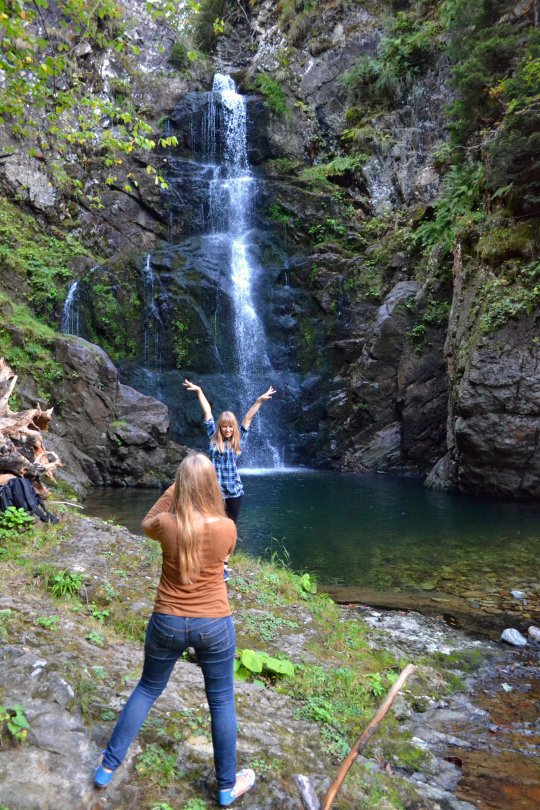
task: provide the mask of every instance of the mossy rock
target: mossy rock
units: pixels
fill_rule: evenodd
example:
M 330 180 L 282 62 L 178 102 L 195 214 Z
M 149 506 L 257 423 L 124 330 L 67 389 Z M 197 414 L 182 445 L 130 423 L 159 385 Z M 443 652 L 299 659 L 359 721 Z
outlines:
M 490 261 L 498 261 L 512 257 L 530 258 L 534 255 L 536 246 L 539 221 L 522 223 L 507 227 L 495 229 L 480 237 L 478 244 L 478 253 L 481 258 Z

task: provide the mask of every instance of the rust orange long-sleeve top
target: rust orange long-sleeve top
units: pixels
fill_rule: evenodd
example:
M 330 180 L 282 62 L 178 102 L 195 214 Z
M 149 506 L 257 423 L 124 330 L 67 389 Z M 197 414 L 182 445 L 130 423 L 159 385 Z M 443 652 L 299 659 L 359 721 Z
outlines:
M 200 573 L 192 584 L 185 585 L 180 582 L 178 571 L 177 540 L 178 527 L 175 515 L 170 512 L 173 490 L 171 485 L 153 506 L 142 521 L 142 528 L 145 534 L 161 543 L 162 553 L 162 570 L 153 612 L 181 616 L 218 618 L 231 615 L 223 573 L 223 564 L 236 545 L 236 527 L 233 521 L 227 518 L 220 518 L 206 522 L 202 539 L 202 565 Z

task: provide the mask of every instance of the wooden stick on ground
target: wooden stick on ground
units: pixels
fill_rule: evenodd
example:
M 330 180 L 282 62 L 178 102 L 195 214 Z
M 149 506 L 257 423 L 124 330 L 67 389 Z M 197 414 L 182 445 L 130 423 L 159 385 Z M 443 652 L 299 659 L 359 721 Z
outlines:
M 329 788 L 321 804 L 308 780 L 305 776 L 297 775 L 295 778 L 304 810 L 329 810 L 347 773 L 361 751 L 368 743 L 379 727 L 381 722 L 387 713 L 406 679 L 417 669 L 413 664 L 407 665 L 389 691 L 369 724 L 353 746 L 349 754 L 342 763 L 336 776 Z

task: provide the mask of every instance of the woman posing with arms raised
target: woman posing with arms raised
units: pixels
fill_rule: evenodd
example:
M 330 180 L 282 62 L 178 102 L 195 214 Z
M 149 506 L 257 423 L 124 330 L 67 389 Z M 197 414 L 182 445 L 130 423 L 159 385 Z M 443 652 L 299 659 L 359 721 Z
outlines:
M 236 545 L 236 527 L 225 515 L 221 493 L 212 463 L 202 453 L 186 456 L 180 465 L 174 485 L 168 488 L 144 518 L 142 525 L 145 534 L 161 543 L 162 551 L 162 571 L 153 613 L 147 628 L 142 676 L 122 712 L 94 775 L 95 787 L 105 788 L 124 758 L 129 747 L 137 735 L 152 705 L 165 688 L 177 660 L 188 647 L 194 648 L 203 673 L 206 695 L 211 715 L 211 727 L 219 806 L 228 806 L 254 785 L 255 777 L 253 770 L 236 771 L 236 719 L 233 680 L 233 669 L 236 639 L 223 577 L 223 563 Z
M 254 402 L 245 415 L 240 427 L 234 414 L 229 411 L 222 412 L 218 418 L 217 428 L 213 418 L 211 407 L 201 387 L 185 379 L 183 384 L 188 390 L 196 392 L 203 412 L 205 426 L 210 440 L 209 453 L 211 460 L 214 465 L 225 502 L 226 513 L 236 524 L 238 517 L 244 492 L 242 483 L 237 468 L 237 461 L 243 449 L 249 428 L 253 418 L 258 411 L 264 401 L 270 400 L 276 392 L 272 386 Z

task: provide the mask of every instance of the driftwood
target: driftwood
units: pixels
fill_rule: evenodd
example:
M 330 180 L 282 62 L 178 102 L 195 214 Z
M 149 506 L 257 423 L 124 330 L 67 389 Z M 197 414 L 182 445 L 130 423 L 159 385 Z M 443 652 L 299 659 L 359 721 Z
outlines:
M 359 754 L 366 746 L 379 727 L 381 722 L 389 710 L 399 691 L 410 674 L 415 671 L 416 666 L 409 664 L 402 672 L 391 688 L 374 716 L 362 734 L 355 743 L 348 755 L 343 761 L 336 776 L 321 803 L 308 779 L 302 775 L 295 775 L 295 780 L 304 810 L 330 810 L 332 804 L 347 773 Z
M 41 434 L 48 429 L 52 416 L 53 409 L 43 410 L 40 405 L 20 412 L 15 412 L 10 409 L 9 402 L 17 381 L 17 377 L 4 359 L 0 357 L 0 474 L 5 474 L 31 478 L 37 491 L 41 494 L 49 494 L 38 478 L 43 475 L 55 481 L 54 472 L 62 464 L 57 454 L 45 448 Z

